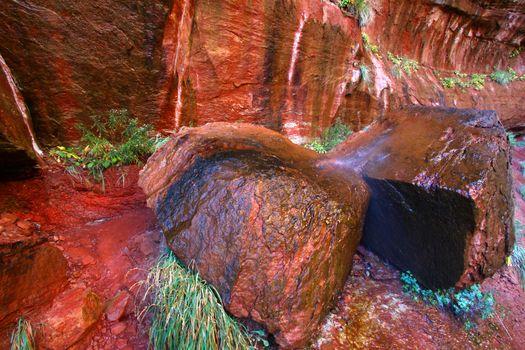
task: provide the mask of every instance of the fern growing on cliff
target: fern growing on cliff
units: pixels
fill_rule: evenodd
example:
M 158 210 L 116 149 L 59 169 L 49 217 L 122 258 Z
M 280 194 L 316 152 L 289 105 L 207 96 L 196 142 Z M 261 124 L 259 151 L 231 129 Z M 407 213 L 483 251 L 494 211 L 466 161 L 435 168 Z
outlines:
M 339 144 L 345 140 L 352 134 L 352 130 L 338 119 L 337 118 L 335 124 L 324 130 L 322 134 L 320 139 L 317 139 L 305 145 L 305 147 L 313 150 L 319 153 L 326 153 L 332 150 Z
M 141 164 L 145 158 L 156 150 L 166 140 L 157 135 L 152 137 L 152 126 L 147 124 L 141 125 L 137 118 L 131 118 L 126 110 L 111 110 L 107 118 L 101 118 L 97 116 L 92 117 L 92 124 L 89 128 L 82 124 L 76 125 L 82 134 L 79 147 L 70 147 L 58 146 L 49 152 L 59 163 L 63 163 L 69 169 L 76 172 L 76 168 L 84 168 L 95 180 L 104 182 L 103 171 L 111 167 L 132 164 Z
M 146 314 L 151 313 L 153 318 L 149 336 L 149 348 L 156 349 L 218 350 L 227 349 L 237 350 L 255 349 L 256 335 L 251 335 L 236 320 L 226 313 L 218 291 L 195 273 L 183 267 L 173 253 L 170 251 L 161 256 L 142 284 L 145 292 L 143 301 L 146 305 L 139 315 L 140 320 L 145 318 Z

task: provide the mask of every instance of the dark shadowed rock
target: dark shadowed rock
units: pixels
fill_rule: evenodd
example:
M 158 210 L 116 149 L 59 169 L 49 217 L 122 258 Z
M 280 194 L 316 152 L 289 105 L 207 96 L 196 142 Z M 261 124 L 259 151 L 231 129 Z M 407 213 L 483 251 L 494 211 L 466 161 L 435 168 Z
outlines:
M 491 275 L 502 265 L 514 242 L 511 184 L 509 168 L 509 148 L 505 132 L 494 111 L 462 110 L 420 107 L 390 113 L 385 120 L 372 125 L 369 130 L 353 135 L 325 160 L 320 163 L 322 168 L 348 169 L 361 172 L 371 190 L 371 200 L 366 219 L 363 241 L 366 245 L 402 270 L 410 270 L 426 286 L 437 288 L 469 285 Z
M 182 130 L 151 158 L 141 175 L 140 184 L 148 196 L 148 204 L 154 209 L 163 228 L 170 247 L 183 262 L 196 268 L 203 277 L 218 288 L 227 309 L 236 317 L 249 318 L 263 325 L 283 348 L 300 348 L 306 344 L 329 309 L 336 294 L 342 287 L 351 268 L 353 254 L 361 237 L 362 221 L 367 202 L 367 190 L 363 181 L 351 175 L 347 177 L 337 173 L 317 172 L 314 166 L 317 154 L 292 143 L 278 133 L 248 124 L 213 123 L 199 128 Z
M 31 119 L 23 98 L 17 86 L 14 78 L 9 68 L 0 54 L 0 180 L 7 180 L 23 178 L 31 175 L 35 173 L 35 165 L 42 154 L 36 143 L 33 133 Z

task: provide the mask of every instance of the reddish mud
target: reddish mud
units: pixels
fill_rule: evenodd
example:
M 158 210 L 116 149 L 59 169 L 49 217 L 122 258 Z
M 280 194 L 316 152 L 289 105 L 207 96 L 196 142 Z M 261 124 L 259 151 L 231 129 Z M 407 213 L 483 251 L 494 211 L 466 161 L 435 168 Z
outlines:
M 43 324 L 44 331 L 49 337 L 38 336 L 39 345 L 45 348 L 61 349 L 74 344 L 81 349 L 143 349 L 147 347 L 147 335 L 145 330 L 138 326 L 135 315 L 135 301 L 133 297 L 133 286 L 144 276 L 144 272 L 159 254 L 160 232 L 156 229 L 154 215 L 145 205 L 145 197 L 136 185 L 138 168 L 133 166 L 118 170 L 112 170 L 105 175 L 105 194 L 101 190 L 100 185 L 91 185 L 85 180 L 75 179 L 58 168 L 51 168 L 43 172 L 41 177 L 19 182 L 0 183 L 0 212 L 10 212 L 21 218 L 37 223 L 53 245 L 63 252 L 69 264 L 67 288 L 55 299 L 55 304 L 31 310 L 25 316 L 35 324 Z M 82 293 L 93 293 L 106 309 L 102 318 L 95 311 L 93 324 L 86 324 L 75 319 L 74 308 L 81 310 L 80 319 L 86 309 Z M 0 348 L 8 345 L 0 343 Z

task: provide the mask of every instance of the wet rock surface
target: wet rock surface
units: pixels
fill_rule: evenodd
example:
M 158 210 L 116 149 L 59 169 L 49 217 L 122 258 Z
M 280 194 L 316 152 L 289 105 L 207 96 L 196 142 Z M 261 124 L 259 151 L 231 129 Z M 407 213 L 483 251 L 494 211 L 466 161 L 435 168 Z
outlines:
M 47 242 L 46 238 L 27 220 L 22 220 L 12 213 L 1 213 L 0 218 L 0 287 L 0 335 L 20 315 L 36 307 L 50 302 L 67 285 L 67 278 L 66 274 L 68 267 L 67 262 L 61 251 Z
M 7 318 L 0 322 L 0 349 L 8 348 L 10 334 L 16 324 L 16 319 L 22 316 L 31 322 L 36 333 L 39 348 L 65 349 L 74 342 L 73 348 L 94 350 L 135 349 L 147 350 L 147 327 L 139 324 L 136 318 L 136 283 L 142 279 L 151 263 L 158 257 L 161 232 L 156 228 L 154 215 L 145 205 L 145 197 L 136 183 L 138 176 L 138 167 L 132 166 L 106 173 L 106 191 L 102 192 L 99 185 L 85 183 L 53 168 L 45 169 L 39 177 L 23 181 L 0 182 L 0 210 L 10 209 L 8 213 L 0 216 L 0 221 L 9 234 L 27 242 L 32 236 L 21 234 L 23 223 L 28 222 L 33 225 L 32 233 L 40 225 L 42 233 L 39 237 L 47 240 L 53 251 L 58 251 L 69 267 L 65 281 L 67 285 L 56 293 L 51 288 L 43 289 L 44 296 L 29 307 L 13 313 Z M 99 303 L 84 302 L 89 292 L 96 294 L 108 317 L 99 315 Z M 88 317 L 86 322 L 78 310 L 96 310 L 97 321 Z M 54 264 L 52 272 L 58 275 L 60 264 Z M 35 278 L 44 277 L 45 264 Z M 52 265 L 53 261 L 46 256 L 45 262 Z M 125 183 L 118 179 L 124 174 Z M 4 250 L 0 249 L 0 256 Z
M 42 316 L 43 322 L 39 325 L 40 341 L 43 348 L 55 350 L 71 348 L 89 332 L 100 318 L 103 310 L 103 304 L 100 297 L 94 291 L 84 288 L 78 287 L 67 291 L 56 298 L 48 312 Z
M 417 107 L 389 114 L 384 121 L 374 124 L 367 130 L 352 136 L 319 164 L 326 168 L 359 170 L 371 188 L 371 200 L 366 220 L 363 243 L 402 270 L 411 270 L 423 284 L 434 288 L 467 285 L 492 275 L 503 263 L 514 243 L 512 198 L 511 191 L 509 148 L 504 130 L 495 112 Z
M 185 130 L 178 134 L 151 158 L 142 173 L 140 184 L 148 196 L 148 203 L 155 211 L 170 247 L 185 264 L 198 270 L 199 274 L 219 290 L 227 310 L 237 317 L 251 319 L 264 326 L 282 348 L 300 348 L 306 344 L 331 306 L 333 299 L 344 283 L 350 270 L 352 257 L 361 236 L 362 221 L 367 202 L 367 190 L 363 182 L 356 177 L 345 178 L 335 173 L 316 172 L 314 165 L 315 153 L 293 144 L 275 132 L 248 124 L 232 124 L 214 123 L 203 127 Z

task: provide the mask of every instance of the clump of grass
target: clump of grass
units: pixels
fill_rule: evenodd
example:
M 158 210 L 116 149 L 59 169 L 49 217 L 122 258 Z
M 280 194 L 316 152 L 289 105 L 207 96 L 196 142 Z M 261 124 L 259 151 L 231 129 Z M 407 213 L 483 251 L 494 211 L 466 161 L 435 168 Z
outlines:
M 367 0 L 339 0 L 339 7 L 347 10 L 353 15 L 358 18 L 359 25 L 362 27 L 366 26 L 370 22 L 371 18 L 371 13 L 370 6 Z
M 82 134 L 79 147 L 69 147 L 59 146 L 51 150 L 50 154 L 60 163 L 64 164 L 70 173 L 77 173 L 79 168 L 86 169 L 95 180 L 104 182 L 103 171 L 111 167 L 132 164 L 141 164 L 144 159 L 168 140 L 159 136 L 152 136 L 152 126 L 147 124 L 141 125 L 136 118 L 131 118 L 127 110 L 111 110 L 107 118 L 101 118 L 97 116 L 91 117 L 92 124 L 89 128 L 81 124 L 76 125 Z
M 17 326 L 12 333 L 11 338 L 10 346 L 10 350 L 32 350 L 36 349 L 35 344 L 33 330 L 30 322 L 24 318 L 20 318 L 18 321 Z
M 517 74 L 512 68 L 508 68 L 507 70 L 498 70 L 491 73 L 490 78 L 494 81 L 501 85 L 507 85 L 512 82 L 518 79 L 519 78 Z
M 148 274 L 146 280 L 142 282 L 145 292 L 143 302 L 147 304 L 140 314 L 143 319 L 147 313 L 151 312 L 153 317 L 149 338 L 149 348 L 158 349 L 216 350 L 223 349 L 255 349 L 254 340 L 241 325 L 227 313 L 221 303 L 220 295 L 215 288 L 199 277 L 197 273 L 191 272 L 182 266 L 172 252 L 168 252 L 159 258 L 157 263 Z
M 365 64 L 360 64 L 359 67 L 361 78 L 366 84 L 369 84 L 371 80 L 370 75 L 370 71 L 367 65 Z
M 403 71 L 407 76 L 409 76 L 415 71 L 419 70 L 419 63 L 415 60 L 407 58 L 402 56 L 398 56 L 388 51 L 387 55 L 388 59 L 394 64 L 393 70 L 393 74 L 397 77 L 401 77 Z
M 525 248 L 519 243 L 523 240 L 523 236 L 525 233 L 525 226 L 520 222 L 516 219 L 515 226 L 516 242 L 513 248 L 511 255 L 507 259 L 507 265 L 511 266 L 517 274 L 519 282 L 523 290 L 525 290 Z
M 401 280 L 403 283 L 403 289 L 406 293 L 411 294 L 416 301 L 422 301 L 445 310 L 451 311 L 456 317 L 464 322 L 465 328 L 469 329 L 476 326 L 475 320 L 480 317 L 483 319 L 492 318 L 495 314 L 495 300 L 492 292 L 482 292 L 477 284 L 463 290 L 457 291 L 453 288 L 446 290 L 431 290 L 421 287 L 411 272 L 405 272 L 401 274 Z
M 322 134 L 320 139 L 317 139 L 310 143 L 304 146 L 315 151 L 319 153 L 326 153 L 330 151 L 352 134 L 352 130 L 338 119 L 335 124 L 328 128 L 324 130 Z
M 362 33 L 362 39 L 365 49 L 371 52 L 379 58 L 381 58 L 381 57 L 378 45 L 373 44 L 370 39 L 367 33 Z

